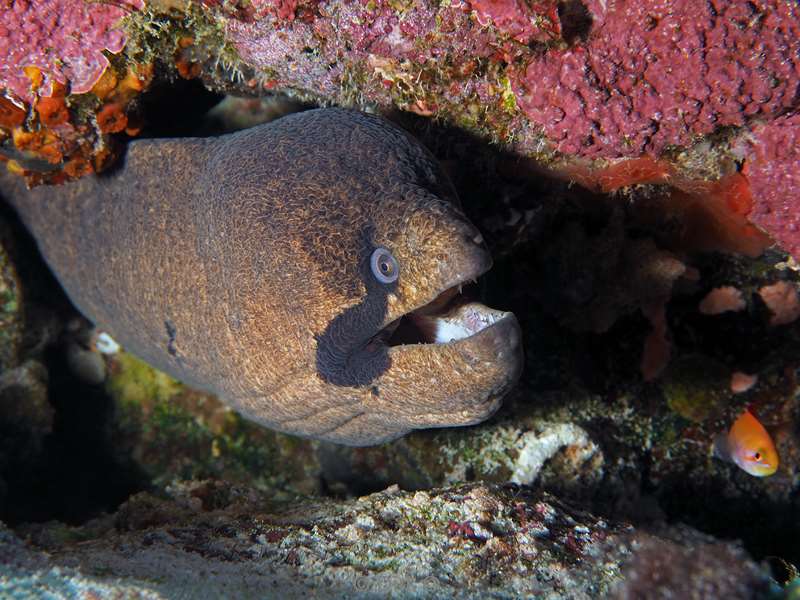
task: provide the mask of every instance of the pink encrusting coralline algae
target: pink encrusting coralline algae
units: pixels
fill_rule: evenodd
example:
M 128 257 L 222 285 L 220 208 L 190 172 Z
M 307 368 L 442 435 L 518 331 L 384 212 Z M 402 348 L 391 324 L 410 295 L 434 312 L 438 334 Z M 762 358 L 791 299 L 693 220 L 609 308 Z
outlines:
M 546 42 L 555 40 L 562 34 L 558 14 L 558 3 L 554 0 L 540 0 L 536 1 L 518 0 L 470 0 L 469 4 L 476 14 L 479 22 L 483 25 L 490 23 L 500 32 L 522 44 L 528 44 L 534 41 Z
M 70 93 L 87 93 L 104 72 L 109 63 L 103 52 L 119 53 L 125 45 L 125 34 L 119 26 L 120 19 L 132 10 L 144 8 L 144 0 L 116 0 L 112 2 L 92 2 L 81 0 L 0 0 L 0 91 L 18 101 L 32 102 L 35 96 L 31 80 L 24 72 L 24 67 L 37 67 L 43 78 L 39 93 L 44 96 L 50 96 L 53 81 L 69 86 Z
M 749 219 L 767 231 L 779 242 L 781 246 L 795 257 L 800 259 L 800 112 L 781 117 L 769 123 L 755 126 L 747 141 L 747 156 L 745 160 L 744 171 L 749 181 L 754 202 Z
M 227 37 L 244 63 L 271 74 L 268 89 L 300 89 L 331 101 L 342 102 L 341 91 L 354 76 L 359 80 L 359 96 L 381 105 L 397 104 L 389 90 L 421 92 L 421 96 L 435 96 L 437 105 L 458 106 L 460 110 L 477 95 L 490 108 L 500 94 L 486 92 L 497 85 L 486 73 L 485 65 L 497 55 L 516 57 L 530 50 L 518 40 L 534 43 L 557 39 L 560 28 L 555 1 L 530 2 L 519 0 L 453 0 L 446 2 L 432 0 L 398 3 L 391 0 L 302 2 L 287 0 L 253 0 L 247 18 L 223 13 Z
M 594 20 L 584 43 L 544 52 L 514 70 L 512 81 L 518 104 L 530 120 L 542 127 L 548 139 L 563 153 L 591 158 L 637 157 L 645 153 L 658 156 L 670 145 L 684 146 L 722 126 L 741 126 L 754 117 L 774 117 L 797 106 L 800 87 L 800 3 L 784 0 L 758 0 L 751 2 L 676 0 L 623 0 L 615 2 L 593 2 L 588 6 Z

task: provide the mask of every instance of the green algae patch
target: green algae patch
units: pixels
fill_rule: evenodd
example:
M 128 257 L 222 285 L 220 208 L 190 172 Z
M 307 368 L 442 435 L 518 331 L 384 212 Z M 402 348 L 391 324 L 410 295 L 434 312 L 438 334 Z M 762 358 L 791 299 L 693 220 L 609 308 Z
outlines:
M 473 479 L 491 481 L 505 481 L 510 478 L 518 452 L 515 446 L 515 441 L 520 435 L 520 430 L 515 427 L 478 427 L 471 436 L 458 435 L 451 431 L 441 431 L 433 441 L 440 449 L 435 455 L 438 463 L 445 473 L 444 481 L 449 482 L 463 481 Z
M 698 423 L 702 422 L 723 408 L 729 401 L 731 394 L 729 387 L 730 375 L 729 370 L 723 365 L 707 357 L 699 355 L 690 355 L 675 361 L 670 367 L 662 385 L 663 394 L 670 409 L 687 420 Z
M 518 109 L 516 98 L 510 80 L 507 75 L 503 75 L 500 81 L 502 88 L 501 99 L 502 97 L 502 106 L 505 111 L 511 114 L 517 113 Z
M 163 373 L 154 369 L 142 361 L 127 353 L 119 353 L 114 358 L 107 383 L 107 389 L 111 396 L 123 405 L 134 405 L 143 406 L 166 401 L 180 393 L 183 387 L 180 383 Z
M 123 21 L 127 36 L 125 51 L 118 60 L 146 64 L 158 62 L 160 66 L 183 76 L 191 74 L 186 72 L 180 74 L 180 62 L 203 64 L 207 74 L 231 81 L 242 79 L 241 64 L 237 53 L 233 46 L 226 41 L 224 24 L 195 3 L 188 3 L 179 8 L 171 2 L 164 3 L 152 2 L 142 10 L 133 12 Z
M 532 484 L 544 475 L 548 480 L 574 489 L 580 483 L 593 489 L 603 476 L 604 454 L 587 429 L 570 421 L 575 418 L 564 408 L 569 406 L 563 397 L 532 396 L 529 391 L 516 390 L 517 403 L 509 399 L 514 408 L 479 425 L 471 427 L 416 431 L 391 443 L 369 448 L 351 448 L 328 445 L 320 446 L 319 453 L 327 488 L 343 495 L 360 494 L 394 484 L 405 490 L 417 490 L 469 481 Z M 575 401 L 595 402 L 597 412 L 608 418 L 610 407 L 588 396 L 579 396 Z M 619 405 L 618 411 L 628 410 Z
M 315 493 L 318 485 L 318 472 L 313 443 L 293 438 L 265 429 L 233 412 L 212 395 L 193 390 L 129 354 L 121 352 L 110 361 L 106 389 L 116 404 L 115 436 L 157 487 L 161 489 L 175 479 L 196 480 L 213 477 L 250 485 L 262 491 L 281 497 Z

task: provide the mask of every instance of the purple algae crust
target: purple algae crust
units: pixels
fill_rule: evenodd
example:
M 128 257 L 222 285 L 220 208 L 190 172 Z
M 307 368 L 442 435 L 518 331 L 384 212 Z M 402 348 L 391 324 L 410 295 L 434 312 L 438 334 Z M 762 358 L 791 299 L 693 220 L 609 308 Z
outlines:
M 259 0 L 246 16 L 222 14 L 227 40 L 254 77 L 245 79 L 252 92 L 284 90 L 311 101 L 398 108 L 444 119 L 507 144 L 516 151 L 548 161 L 556 153 L 582 159 L 609 159 L 669 153 L 728 127 L 740 127 L 775 118 L 797 108 L 800 91 L 800 8 L 796 3 L 777 0 L 708 3 L 618 0 L 557 3 L 510 0 L 452 0 L 443 2 L 390 0 L 306 2 Z
M 770 234 L 784 249 L 795 257 L 800 257 L 800 113 L 793 113 L 754 127 L 749 139 L 750 153 L 745 162 L 745 172 L 751 187 L 753 199 L 753 208 L 748 218 Z
M 684 146 L 722 126 L 742 126 L 752 117 L 772 118 L 797 105 L 800 88 L 800 6 L 783 0 L 760 0 L 756 2 L 708 2 L 647 0 L 609 2 L 605 11 L 599 6 L 590 8 L 594 21 L 586 42 L 566 49 L 554 49 L 530 59 L 523 67 L 515 67 L 512 81 L 519 106 L 531 120 L 543 128 L 550 142 L 562 153 L 591 158 L 637 157 L 644 153 L 658 156 L 671 146 Z
M 471 0 L 471 6 L 475 10 L 479 23 L 484 24 L 492 23 L 501 33 L 522 44 L 528 44 L 534 41 L 545 42 L 557 39 L 561 34 L 561 28 L 558 16 L 558 3 L 552 0 L 541 0 L 529 2 L 522 0 Z
M 471 3 L 455 0 L 449 2 L 386 0 L 351 2 L 333 0 L 318 3 L 298 3 L 290 18 L 280 18 L 280 6 L 272 2 L 258 2 L 254 14 L 247 18 L 223 16 L 227 40 L 235 50 L 242 64 L 256 73 L 249 81 L 252 92 L 281 90 L 310 101 L 356 106 L 368 103 L 386 108 L 395 107 L 427 116 L 438 115 L 474 129 L 482 129 L 501 140 L 517 112 L 508 80 L 504 77 L 505 60 L 513 60 L 530 50 L 517 40 L 552 40 L 559 27 L 553 3 L 530 6 L 524 3 L 479 1 Z
M 255 20 L 228 19 L 226 33 L 244 62 L 257 68 L 276 70 L 281 65 L 288 64 L 287 75 L 281 78 L 280 86 L 315 89 L 316 94 L 335 95 L 346 76 L 345 70 L 360 62 L 375 76 L 388 69 L 387 61 L 409 61 L 421 65 L 433 59 L 449 65 L 458 64 L 474 57 L 485 58 L 494 53 L 492 42 L 495 37 L 470 20 L 469 13 L 463 6 L 435 7 L 426 2 L 415 4 L 402 13 L 394 9 L 390 0 L 376 0 L 368 3 L 340 2 L 320 3 L 317 7 L 319 14 L 305 20 L 276 18 L 273 14 L 281 12 L 277 4 L 259 1 Z M 459 38 L 439 34 L 458 31 L 469 33 Z
M 22 70 L 29 66 L 37 67 L 43 74 L 41 93 L 45 96 L 52 94 L 52 83 L 69 84 L 71 93 L 79 94 L 88 92 L 101 76 L 109 64 L 104 51 L 116 54 L 122 50 L 126 40 L 124 31 L 119 27 L 120 20 L 132 11 L 144 7 L 143 0 L 119 0 L 115 2 L 87 2 L 80 0 L 0 0 L 0 89 L 22 101 L 32 102 L 35 94 L 31 87 L 32 82 Z

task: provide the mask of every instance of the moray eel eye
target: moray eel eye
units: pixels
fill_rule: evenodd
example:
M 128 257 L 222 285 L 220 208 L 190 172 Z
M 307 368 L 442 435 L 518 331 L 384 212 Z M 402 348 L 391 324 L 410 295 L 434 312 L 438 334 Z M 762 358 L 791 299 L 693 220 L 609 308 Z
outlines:
M 373 251 L 370 261 L 371 270 L 376 279 L 380 282 L 386 284 L 393 283 L 398 279 L 399 273 L 399 266 L 397 261 L 391 253 L 386 248 L 378 247 Z

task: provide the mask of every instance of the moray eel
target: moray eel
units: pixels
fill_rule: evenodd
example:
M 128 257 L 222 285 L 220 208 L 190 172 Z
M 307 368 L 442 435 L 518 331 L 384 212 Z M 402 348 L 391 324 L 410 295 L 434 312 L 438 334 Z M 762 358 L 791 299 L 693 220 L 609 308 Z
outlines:
M 283 432 L 351 445 L 370 445 L 394 439 L 414 429 L 475 424 L 490 416 L 518 377 L 522 366 L 521 334 L 514 315 L 460 299 L 460 288 L 489 269 L 492 261 L 478 230 L 465 218 L 452 185 L 431 154 L 405 132 L 381 118 L 343 109 L 317 109 L 285 117 L 268 124 L 216 138 L 138 140 L 130 144 L 118 170 L 55 187 L 40 186 L 30 191 L 9 175 L 2 176 L 2 191 L 36 239 L 44 257 L 78 310 L 132 353 L 187 384 L 213 392 L 246 417 Z

